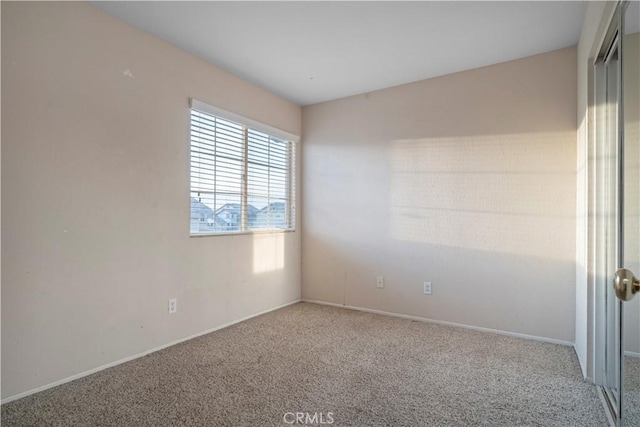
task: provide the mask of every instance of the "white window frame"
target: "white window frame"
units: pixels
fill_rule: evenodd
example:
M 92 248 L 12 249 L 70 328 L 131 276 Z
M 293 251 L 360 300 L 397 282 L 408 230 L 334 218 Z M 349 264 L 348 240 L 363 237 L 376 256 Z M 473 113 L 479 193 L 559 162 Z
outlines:
M 295 212 L 296 208 L 296 146 L 301 138 L 297 135 L 248 118 L 238 114 L 203 102 L 191 97 L 190 102 L 190 111 L 194 110 L 237 123 L 248 129 L 264 133 L 291 143 L 291 156 L 289 168 L 287 185 L 289 189 L 290 206 L 285 216 L 289 218 L 289 228 L 260 228 L 248 229 L 246 223 L 247 201 L 247 179 L 246 174 L 248 162 L 248 154 L 246 148 L 243 159 L 244 173 L 242 177 L 241 210 L 242 214 L 241 230 L 217 231 L 209 233 L 189 233 L 190 237 L 226 236 L 230 235 L 268 233 L 278 233 L 295 232 L 297 219 Z M 190 151 L 189 162 L 191 171 L 191 115 L 190 113 L 189 144 Z M 191 185 L 191 173 L 189 173 L 189 195 L 193 192 Z M 247 143 L 245 135 L 245 148 Z

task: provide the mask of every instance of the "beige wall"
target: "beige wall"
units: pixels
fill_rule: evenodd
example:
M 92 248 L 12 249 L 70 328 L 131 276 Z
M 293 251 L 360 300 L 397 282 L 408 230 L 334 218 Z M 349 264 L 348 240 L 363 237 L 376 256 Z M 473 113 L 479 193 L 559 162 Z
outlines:
M 303 108 L 303 244 L 302 297 L 308 299 L 404 314 L 573 342 L 575 313 L 576 48 L 567 49 Z M 433 296 L 422 295 L 422 281 L 433 282 Z M 387 287 L 377 290 L 374 277 L 384 275 Z
M 2 395 L 4 399 L 199 332 L 300 298 L 300 233 L 189 238 L 189 115 L 188 100 L 190 96 L 294 133 L 300 133 L 301 108 L 136 29 L 85 3 L 2 3 L 2 348 Z M 178 314 L 167 315 L 167 299 L 178 298 Z

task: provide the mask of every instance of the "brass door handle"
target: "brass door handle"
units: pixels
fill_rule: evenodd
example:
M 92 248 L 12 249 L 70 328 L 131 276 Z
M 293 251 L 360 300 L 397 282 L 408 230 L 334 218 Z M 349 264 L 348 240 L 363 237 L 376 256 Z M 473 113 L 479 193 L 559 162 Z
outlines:
M 640 292 L 640 280 L 637 279 L 631 271 L 623 268 L 617 270 L 614 276 L 614 287 L 616 295 L 621 301 L 628 301 L 632 299 L 636 293 Z

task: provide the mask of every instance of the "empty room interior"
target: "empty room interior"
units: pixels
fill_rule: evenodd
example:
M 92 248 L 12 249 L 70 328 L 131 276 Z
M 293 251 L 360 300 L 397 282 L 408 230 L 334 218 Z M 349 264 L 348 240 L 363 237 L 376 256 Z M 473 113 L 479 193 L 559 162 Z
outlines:
M 640 426 L 640 296 L 640 188 L 640 5 L 638 1 L 354 2 L 1 1 L 1 424 L 8 426 L 278 426 L 301 425 L 372 426 Z

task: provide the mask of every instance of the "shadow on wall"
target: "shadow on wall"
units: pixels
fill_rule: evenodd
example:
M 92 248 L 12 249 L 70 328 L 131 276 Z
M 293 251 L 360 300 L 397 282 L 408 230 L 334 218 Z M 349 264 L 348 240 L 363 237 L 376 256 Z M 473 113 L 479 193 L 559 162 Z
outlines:
M 222 300 L 228 301 L 223 308 L 217 309 L 215 314 L 217 323 L 226 323 L 229 318 L 242 318 L 252 313 L 263 311 L 285 296 L 289 302 L 300 297 L 295 286 L 299 272 L 297 255 L 299 248 L 295 232 L 263 232 L 253 234 L 235 234 L 189 238 L 189 258 L 199 267 L 189 269 L 184 280 L 191 285 L 188 289 L 176 295 L 179 301 L 190 301 L 198 308 L 190 307 L 187 321 L 193 323 L 193 330 L 205 330 L 209 321 L 205 316 L 199 315 L 200 311 L 206 312 L 215 303 Z M 283 288 L 283 283 L 292 285 Z M 247 296 L 246 300 L 238 295 Z
M 303 297 L 342 305 L 360 307 L 500 330 L 570 341 L 573 333 L 570 310 L 574 295 L 575 261 L 485 250 L 456 247 L 439 244 L 381 238 L 378 242 L 365 245 L 349 239 L 338 241 L 325 235 L 306 233 L 307 247 L 303 260 L 307 276 Z M 422 281 L 432 281 L 433 295 L 423 295 Z M 376 276 L 384 276 L 384 289 L 376 288 Z

